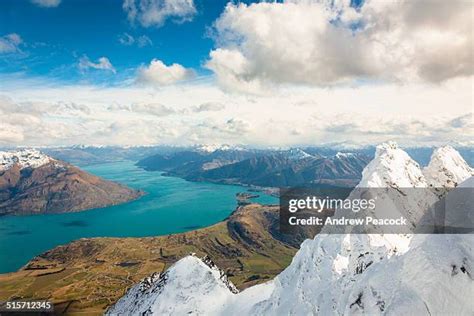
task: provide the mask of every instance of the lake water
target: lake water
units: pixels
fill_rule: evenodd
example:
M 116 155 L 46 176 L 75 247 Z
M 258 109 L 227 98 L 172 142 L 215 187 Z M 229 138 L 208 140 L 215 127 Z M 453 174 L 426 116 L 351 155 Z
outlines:
M 237 206 L 235 193 L 247 191 L 246 187 L 197 182 L 189 182 L 179 178 L 162 176 L 159 172 L 147 172 L 135 166 L 133 162 L 126 161 L 89 166 L 82 169 L 104 178 L 122 183 L 134 188 L 146 191 L 146 195 L 135 201 L 115 206 L 75 213 L 53 214 L 25 216 L 8 216 L 0 217 L 0 273 L 15 271 L 25 264 L 33 257 L 56 246 L 84 237 L 139 237 L 163 235 L 187 231 L 211 225 L 226 218 Z M 277 198 L 259 192 L 260 197 L 252 200 L 264 204 L 278 204 Z

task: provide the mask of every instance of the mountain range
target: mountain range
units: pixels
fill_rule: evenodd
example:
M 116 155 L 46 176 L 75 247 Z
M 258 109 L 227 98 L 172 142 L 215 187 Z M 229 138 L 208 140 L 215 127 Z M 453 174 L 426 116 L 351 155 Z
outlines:
M 131 189 L 117 183 L 105 180 L 90 174 L 68 163 L 53 158 L 36 150 L 19 150 L 21 151 L 0 152 L 0 215 L 12 214 L 17 215 L 72 212 L 118 204 L 133 200 L 141 196 L 143 192 Z
M 266 283 L 254 286 L 237 293 L 231 290 L 221 275 L 194 256 L 186 257 L 176 263 L 164 273 L 135 285 L 113 306 L 108 310 L 108 315 L 125 314 L 136 314 L 157 315 L 164 314 L 247 315 L 331 315 L 363 314 L 468 315 L 474 310 L 474 302 L 471 297 L 474 292 L 473 271 L 473 250 L 474 238 L 472 234 L 454 235 L 414 234 L 327 234 L 324 227 L 322 233 L 304 242 L 288 267 L 274 279 Z M 449 146 L 435 150 L 427 167 L 423 168 L 393 142 L 378 146 L 373 160 L 364 168 L 358 188 L 394 188 L 403 193 L 414 188 L 445 188 L 442 198 L 446 198 L 465 187 L 473 189 L 473 171 L 455 150 Z M 423 216 L 429 206 L 441 197 L 427 192 L 414 201 L 418 206 L 416 210 L 405 209 L 406 213 L 411 215 L 410 220 L 415 221 Z M 449 208 L 453 210 L 470 208 L 474 202 L 471 194 L 468 200 L 451 201 Z
M 366 155 L 355 153 L 340 153 L 327 157 L 315 153 L 309 154 L 301 149 L 293 149 L 281 151 L 261 150 L 262 151 L 240 149 L 236 150 L 229 149 L 225 150 L 219 149 L 211 152 L 195 151 L 183 151 L 174 153 L 170 155 L 162 155 L 158 154 L 139 161 L 137 165 L 151 171 L 156 170 L 164 171 L 169 175 L 178 176 L 193 181 L 206 181 L 233 184 L 239 184 L 267 187 L 307 186 L 325 184 L 343 186 L 354 186 L 359 180 L 363 169 L 370 159 Z

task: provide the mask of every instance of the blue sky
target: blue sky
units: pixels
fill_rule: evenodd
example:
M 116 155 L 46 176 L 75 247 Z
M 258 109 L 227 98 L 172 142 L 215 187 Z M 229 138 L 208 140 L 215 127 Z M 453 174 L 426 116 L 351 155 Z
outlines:
M 421 1 L 288 0 L 250 3 L 213 0 L 1 0 L 0 8 L 0 145 L 71 145 L 76 143 L 126 145 L 151 144 L 240 144 L 256 146 L 284 146 L 341 143 L 356 146 L 395 140 L 404 145 L 458 143 L 471 144 L 474 127 L 472 116 L 472 84 L 474 68 L 472 21 L 473 3 L 468 1 L 438 2 L 434 5 Z
M 56 7 L 42 7 L 25 0 L 8 0 L 0 2 L 0 35 L 14 33 L 19 34 L 25 44 L 20 47 L 22 54 L 15 56 L 0 56 L 0 68 L 2 73 L 23 72 L 29 75 L 38 76 L 46 75 L 65 80 L 83 80 L 94 76 L 82 74 L 77 67 L 78 58 L 85 55 L 94 61 L 102 56 L 106 56 L 122 76 L 127 75 L 141 64 L 147 64 L 154 58 L 158 58 L 166 64 L 177 63 L 193 68 L 200 74 L 210 74 L 209 70 L 201 68 L 214 44 L 207 31 L 222 12 L 227 1 L 220 0 L 206 1 L 199 0 L 194 3 L 197 11 L 192 20 L 188 22 L 173 22 L 173 17 L 162 26 L 143 27 L 138 23 L 130 23 L 120 1 L 106 0 L 102 1 L 86 0 L 63 1 Z M 142 47 L 135 45 L 122 45 L 118 39 L 126 33 L 135 38 L 146 35 L 152 43 Z
M 215 46 L 211 36 L 213 24 L 223 12 L 229 0 L 214 0 L 210 1 L 198 0 L 193 2 L 196 12 L 188 21 L 183 22 L 178 18 L 171 16 L 161 25 L 143 26 L 138 21 L 130 22 L 122 5 L 122 0 L 69 0 L 59 1 L 57 6 L 47 7 L 38 5 L 32 0 L 0 0 L 0 36 L 8 34 L 19 34 L 23 42 L 19 47 L 19 54 L 0 54 L 0 72 L 4 74 L 20 72 L 27 76 L 44 76 L 67 82 L 120 82 L 132 76 L 138 66 L 149 63 L 154 57 L 168 64 L 177 63 L 193 69 L 199 75 L 208 75 L 213 74 L 204 65 L 209 58 L 209 53 Z M 93 62 L 103 56 L 107 57 L 116 70 L 116 75 L 95 71 L 85 73 L 78 68 L 78 59 L 85 56 Z M 131 36 L 136 40 L 141 37 L 150 39 L 145 45 L 125 45 L 118 39 Z M 362 5 L 362 0 L 351 0 L 353 8 Z M 252 1 L 237 1 L 241 3 L 252 3 Z

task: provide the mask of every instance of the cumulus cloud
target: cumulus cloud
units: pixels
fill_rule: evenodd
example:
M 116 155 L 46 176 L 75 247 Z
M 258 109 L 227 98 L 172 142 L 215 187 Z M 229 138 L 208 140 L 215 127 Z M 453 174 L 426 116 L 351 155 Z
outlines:
M 203 112 L 216 111 L 220 111 L 224 109 L 225 109 L 225 105 L 221 103 L 215 102 L 206 102 L 192 108 L 192 111 L 198 113 Z
M 22 38 L 18 34 L 14 33 L 11 33 L 0 37 L 0 54 L 13 53 L 17 52 L 19 51 L 19 47 L 23 42 Z
M 78 135 L 77 132 L 80 124 L 69 124 L 61 120 L 51 119 L 56 109 L 56 105 L 42 102 L 16 102 L 7 97 L 0 97 L 0 115 L 2 119 L 0 123 L 0 144 L 7 145 L 13 145 L 26 144 L 30 145 L 39 144 L 47 144 L 60 142 L 64 142 Z
M 123 9 L 127 14 L 128 20 L 132 23 L 139 22 L 142 26 L 147 27 L 154 26 L 159 27 L 163 25 L 167 19 L 172 19 L 174 22 L 181 23 L 192 20 L 197 11 L 196 10 L 193 0 L 124 0 L 123 5 Z
M 115 68 L 113 66 L 108 58 L 104 57 L 100 57 L 95 63 L 90 60 L 87 56 L 84 56 L 80 58 L 78 66 L 80 70 L 87 70 L 91 68 L 94 69 L 101 70 L 110 71 L 115 74 L 116 72 Z
M 141 103 L 137 104 L 133 104 L 131 107 L 131 111 L 142 113 L 150 114 L 151 115 L 161 117 L 170 115 L 176 113 L 176 111 L 172 108 L 168 106 L 157 103 Z
M 89 115 L 93 112 L 92 111 L 88 105 L 82 104 L 74 102 L 57 102 L 53 108 L 52 106 L 52 112 L 56 114 L 65 115 L 73 115 L 76 117 L 79 115 Z
M 472 78 L 460 78 L 438 85 L 417 84 L 413 85 L 380 85 L 346 86 L 335 89 L 304 87 L 278 90 L 270 95 L 249 97 L 243 94 L 227 94 L 217 87 L 202 83 L 187 86 L 169 85 L 159 89 L 135 85 L 123 87 L 101 87 L 80 85 L 52 86 L 43 82 L 23 81 L 12 86 L 11 80 L 0 80 L 0 93 L 11 97 L 4 100 L 0 97 L 0 132 L 2 145 L 67 145 L 76 143 L 117 145 L 162 144 L 222 143 L 255 146 L 284 146 L 315 145 L 331 142 L 362 145 L 379 143 L 391 139 L 405 146 L 428 145 L 438 145 L 450 142 L 474 145 L 472 138 L 474 127 L 472 123 Z
M 31 0 L 32 3 L 37 5 L 41 7 L 48 7 L 46 8 L 57 7 L 61 2 L 61 0 Z
M 195 73 L 192 69 L 188 69 L 179 64 L 175 63 L 168 66 L 161 61 L 156 59 L 153 59 L 148 66 L 141 66 L 138 70 L 137 78 L 137 82 L 142 84 L 159 86 L 162 85 L 168 85 L 182 81 L 194 78 L 195 77 Z
M 458 128 L 460 129 L 464 128 L 468 128 L 474 131 L 474 120 L 473 113 L 468 113 L 470 114 L 463 115 L 455 118 L 449 122 L 449 125 L 454 128 Z
M 368 0 L 358 9 L 351 6 L 349 0 L 337 1 L 311 1 L 261 2 L 248 5 L 243 3 L 229 3 L 214 25 L 213 32 L 216 48 L 210 52 L 207 67 L 214 71 L 220 84 L 230 90 L 257 93 L 274 84 L 331 85 L 364 79 L 397 82 L 425 81 L 438 83 L 455 77 L 472 75 L 474 71 L 472 19 L 474 5 L 468 1 L 440 2 L 432 3 L 420 1 L 384 1 Z
M 147 36 L 146 35 L 142 35 L 137 37 L 136 38 L 131 35 L 127 33 L 124 33 L 118 36 L 118 40 L 122 45 L 129 46 L 136 44 L 139 47 L 151 46 L 153 43 L 151 39 Z

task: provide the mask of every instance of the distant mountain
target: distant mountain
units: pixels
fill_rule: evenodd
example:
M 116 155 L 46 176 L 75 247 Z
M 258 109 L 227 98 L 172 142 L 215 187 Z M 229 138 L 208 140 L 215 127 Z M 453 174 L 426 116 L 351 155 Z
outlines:
M 325 157 L 316 153 L 310 154 L 303 150 L 296 148 L 288 150 L 246 150 L 229 148 L 231 149 L 219 149 L 212 151 L 188 150 L 174 153 L 170 155 L 155 155 L 141 160 L 136 164 L 147 170 L 157 170 L 164 171 L 169 175 L 178 176 L 193 181 L 210 181 L 214 182 L 252 185 L 266 187 L 280 187 L 317 184 L 327 184 L 345 186 L 351 186 L 356 184 L 360 178 L 362 170 L 370 159 L 363 154 L 345 153 L 337 153 L 333 156 Z
M 336 147 L 326 146 L 317 146 L 313 147 L 307 147 L 302 149 L 309 154 L 315 155 L 313 154 L 321 155 L 326 157 L 335 155 L 338 151 L 342 151 L 346 152 L 349 151 L 354 153 L 363 154 L 371 158 L 374 158 L 376 147 L 372 146 L 350 149 L 341 149 Z M 430 162 L 431 156 L 436 148 L 434 147 L 404 147 L 403 150 L 414 160 L 422 166 L 426 166 Z M 474 147 L 459 146 L 459 144 L 452 145 L 469 165 L 474 165 Z
M 127 160 L 137 161 L 144 158 L 159 153 L 168 154 L 184 148 L 165 146 L 143 146 L 131 147 L 109 146 L 92 146 L 76 145 L 78 146 L 62 147 L 55 147 L 41 148 L 41 151 L 56 159 L 62 160 L 77 165 L 87 165 Z
M 126 160 L 137 161 L 156 155 L 157 157 L 178 158 L 180 154 L 173 156 L 178 153 L 184 151 L 199 153 L 203 157 L 221 152 L 231 152 L 252 153 L 255 155 L 259 155 L 277 152 L 281 150 L 261 149 L 257 150 L 226 145 L 176 146 L 167 146 L 163 145 L 151 146 L 135 146 L 131 147 L 75 145 L 66 147 L 48 147 L 40 148 L 41 151 L 54 158 L 68 162 L 79 166 L 86 165 Z M 373 159 L 375 152 L 375 146 L 370 146 L 351 149 L 344 149 L 335 147 L 319 146 L 303 147 L 300 149 L 291 149 L 290 151 L 296 151 L 301 150 L 305 153 L 317 157 L 330 157 L 335 155 L 339 152 L 349 152 L 367 156 Z M 412 158 L 422 166 L 426 166 L 429 162 L 435 147 L 410 147 L 404 149 Z M 474 148 L 470 147 L 454 147 L 470 165 L 474 165 Z M 221 165 L 211 163 L 205 168 L 209 169 Z M 151 163 L 150 170 L 156 170 Z M 171 169 L 178 165 L 172 167 L 168 166 Z M 10 150 L 6 148 L 2 150 Z
M 251 158 L 235 163 L 204 171 L 197 175 L 190 175 L 185 178 L 192 180 L 213 181 L 229 183 L 237 183 L 268 187 L 282 187 L 317 184 L 327 184 L 345 186 L 351 186 L 357 184 L 361 176 L 361 172 L 370 159 L 366 155 L 347 153 L 339 153 L 330 157 L 323 157 L 319 155 L 311 155 L 300 149 L 294 149 L 292 150 L 275 152 L 261 156 Z
M 167 154 L 157 154 L 138 161 L 137 165 L 149 171 L 165 171 L 172 175 L 178 176 L 186 178 L 195 176 L 207 170 L 214 169 L 263 154 L 257 150 L 249 150 L 229 148 L 220 148 L 213 150 L 206 147 L 205 149 L 200 148 L 185 150 Z
M 107 181 L 83 171 L 76 167 L 63 161 L 57 160 L 36 150 L 22 150 L 9 152 L 0 152 L 0 215 L 11 214 L 18 215 L 48 213 L 72 212 L 118 204 L 138 198 L 143 193 L 113 182 Z

